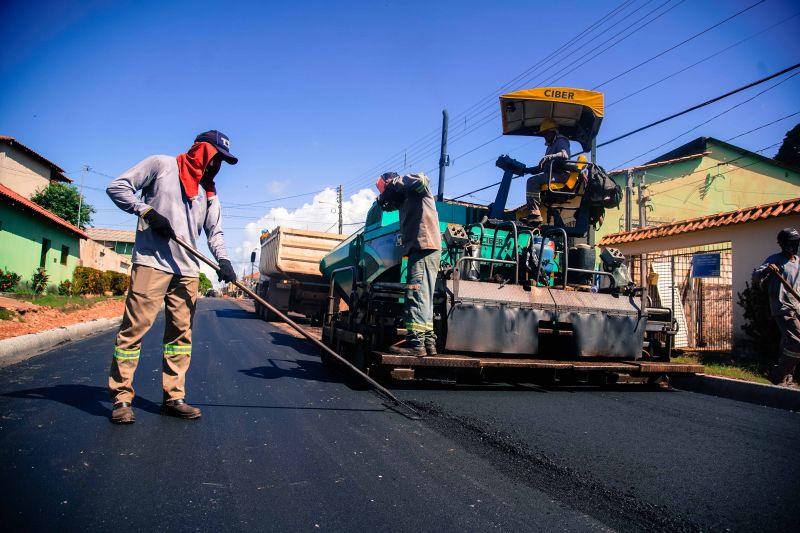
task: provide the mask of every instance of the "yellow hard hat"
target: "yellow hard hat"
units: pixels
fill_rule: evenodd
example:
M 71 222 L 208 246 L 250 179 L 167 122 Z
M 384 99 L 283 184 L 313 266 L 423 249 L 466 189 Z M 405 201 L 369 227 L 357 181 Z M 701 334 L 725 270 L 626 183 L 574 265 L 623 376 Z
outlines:
M 558 126 L 556 122 L 551 118 L 547 117 L 540 123 L 539 132 L 541 134 L 548 130 L 557 128 Z

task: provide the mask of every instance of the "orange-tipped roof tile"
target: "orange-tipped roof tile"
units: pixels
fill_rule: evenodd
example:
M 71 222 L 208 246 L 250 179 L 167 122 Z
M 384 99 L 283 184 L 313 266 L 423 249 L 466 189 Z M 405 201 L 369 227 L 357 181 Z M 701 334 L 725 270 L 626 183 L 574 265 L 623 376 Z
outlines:
M 773 203 L 754 206 L 743 209 L 674 222 L 657 226 L 639 229 L 628 232 L 621 232 L 608 235 L 602 238 L 598 245 L 605 246 L 658 238 L 707 229 L 748 222 L 754 220 L 772 218 L 794 214 L 800 214 L 800 198 L 794 198 Z
M 15 204 L 34 212 L 42 216 L 51 222 L 70 232 L 75 234 L 84 239 L 88 239 L 88 235 L 82 230 L 34 202 L 20 195 L 6 186 L 0 185 L 0 198 L 6 198 L 10 203 Z

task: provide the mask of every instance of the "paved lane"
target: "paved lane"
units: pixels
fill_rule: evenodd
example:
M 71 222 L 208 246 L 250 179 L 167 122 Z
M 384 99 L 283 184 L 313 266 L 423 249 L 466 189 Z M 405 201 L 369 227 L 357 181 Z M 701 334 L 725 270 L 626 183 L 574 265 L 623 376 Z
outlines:
M 137 377 L 136 424 L 121 427 L 109 424 L 105 380 L 114 335 L 112 331 L 0 370 L 0 479 L 4 488 L 0 508 L 4 529 L 33 531 L 110 529 L 125 531 L 344 530 L 452 531 L 521 530 L 607 530 L 600 512 L 592 515 L 563 504 L 531 484 L 521 483 L 426 422 L 411 421 L 385 409 L 378 397 L 367 391 L 351 389 L 323 371 L 311 347 L 223 300 L 201 300 L 195 326 L 195 346 L 188 384 L 189 400 L 204 409 L 203 420 L 190 422 L 159 416 L 161 319 L 145 341 Z

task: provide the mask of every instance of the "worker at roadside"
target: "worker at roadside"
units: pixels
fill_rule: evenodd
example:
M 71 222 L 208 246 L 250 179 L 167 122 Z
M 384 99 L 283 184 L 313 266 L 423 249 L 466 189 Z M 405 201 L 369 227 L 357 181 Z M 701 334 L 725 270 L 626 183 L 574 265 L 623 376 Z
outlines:
M 435 201 L 430 189 L 428 177 L 423 173 L 400 176 L 392 171 L 381 175 L 375 183 L 380 193 L 377 203 L 385 211 L 399 210 L 403 254 L 407 256 L 407 285 L 404 305 L 403 322 L 407 333 L 404 342 L 389 348 L 391 353 L 421 357 L 428 355 L 436 355 L 436 337 L 433 327 L 433 300 L 435 285 L 441 257 L 441 234 Z
M 177 236 L 195 246 L 201 231 L 205 231 L 209 248 L 220 265 L 219 280 L 229 282 L 236 281 L 236 275 L 226 252 L 221 223 L 221 209 L 214 181 L 223 161 L 234 165 L 239 160 L 229 152 L 230 145 L 228 137 L 214 129 L 197 136 L 189 151 L 176 157 L 163 155 L 148 157 L 113 180 L 106 191 L 113 202 L 123 210 L 139 217 L 132 258 L 133 266 L 123 319 L 116 341 L 109 376 L 109 389 L 113 404 L 111 422 L 122 424 L 133 423 L 135 418 L 131 405 L 134 396 L 133 379 L 140 355 L 142 339 L 152 325 L 163 302 L 165 306 L 166 325 L 163 337 L 163 364 L 162 369 L 163 399 L 161 414 L 187 419 L 200 418 L 201 411 L 185 402 L 185 380 L 192 352 L 192 324 L 199 284 L 199 261 L 171 239 Z
M 550 118 L 546 118 L 540 124 L 539 133 L 544 137 L 547 148 L 545 154 L 536 167 L 531 167 L 526 171 L 538 173 L 528 178 L 526 185 L 526 201 L 529 213 L 522 221 L 532 227 L 537 227 L 542 224 L 541 207 L 541 198 L 540 194 L 541 186 L 549 183 L 551 172 L 554 183 L 564 183 L 570 174 L 566 171 L 561 170 L 553 163 L 570 159 L 570 143 L 567 137 L 559 133 L 556 122 Z
M 770 305 L 770 311 L 781 333 L 779 361 L 770 371 L 769 378 L 773 384 L 784 386 L 792 386 L 793 375 L 800 358 L 800 302 L 795 299 L 780 281 L 776 274 L 782 276 L 796 292 L 800 292 L 800 262 L 797 255 L 800 242 L 800 233 L 794 228 L 786 228 L 778 232 L 777 240 L 782 252 L 768 256 L 763 263 L 753 271 L 753 286 L 766 289 Z

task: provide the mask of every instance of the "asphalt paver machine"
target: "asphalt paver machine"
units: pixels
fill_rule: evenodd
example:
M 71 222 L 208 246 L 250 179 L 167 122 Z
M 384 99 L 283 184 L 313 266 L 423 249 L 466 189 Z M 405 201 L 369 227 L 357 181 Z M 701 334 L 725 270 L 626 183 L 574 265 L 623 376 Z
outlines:
M 322 340 L 358 367 L 374 375 L 401 379 L 481 379 L 511 381 L 545 379 L 560 382 L 649 382 L 665 385 L 670 374 L 702 372 L 702 366 L 669 363 L 675 329 L 670 310 L 649 306 L 645 289 L 630 278 L 627 261 L 616 249 L 595 250 L 588 238 L 592 226 L 601 223 L 603 211 L 616 187 L 600 166 L 582 156 L 555 168 L 570 173 L 564 184 L 551 179 L 541 188 L 545 224 L 535 229 L 520 222 L 521 210 L 505 209 L 512 180 L 529 172 L 527 166 L 505 155 L 496 161 L 503 174 L 494 203 L 485 205 L 442 199 L 436 202 L 442 234 L 442 258 L 436 286 L 434 327 L 440 355 L 420 358 L 389 354 L 386 349 L 404 337 L 401 320 L 405 292 L 406 258 L 402 256 L 398 212 L 383 212 L 376 203 L 370 208 L 364 227 L 322 258 L 320 269 L 329 282 L 329 306 L 323 325 Z M 597 92 L 560 88 L 537 88 L 506 94 L 499 98 L 504 134 L 538 136 L 540 123 L 548 117 L 557 123 L 561 133 L 590 151 L 603 119 L 603 95 Z M 348 307 L 338 305 L 339 297 Z

